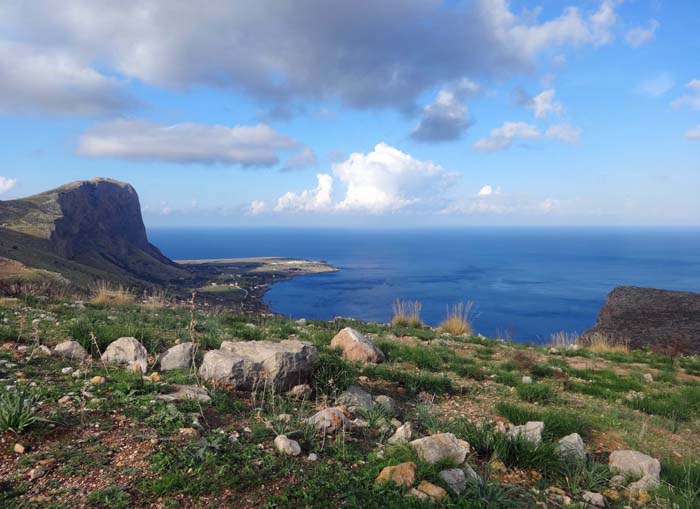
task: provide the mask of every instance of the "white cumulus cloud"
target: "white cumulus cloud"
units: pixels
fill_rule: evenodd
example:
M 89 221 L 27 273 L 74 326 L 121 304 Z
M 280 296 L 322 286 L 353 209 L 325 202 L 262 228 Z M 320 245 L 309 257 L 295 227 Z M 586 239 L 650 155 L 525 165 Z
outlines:
M 537 95 L 532 99 L 530 107 L 534 110 L 535 117 L 539 119 L 544 119 L 551 115 L 555 115 L 560 116 L 563 112 L 563 105 L 553 99 L 556 93 L 555 89 L 547 89 Z
M 237 164 L 245 166 L 270 166 L 279 163 L 279 152 L 298 147 L 299 143 L 294 139 L 280 134 L 268 125 L 262 124 L 250 126 L 229 126 L 186 123 L 164 125 L 142 120 L 118 120 L 97 125 L 81 135 L 77 152 L 83 156 L 164 161 L 178 163 L 214 163 Z
M 547 138 L 561 141 L 570 144 L 579 144 L 581 137 L 582 129 L 568 124 L 560 124 L 551 126 L 546 130 L 545 135 Z
M 700 79 L 693 79 L 685 85 L 687 92 L 683 95 L 672 102 L 672 106 L 676 108 L 688 108 L 694 110 L 700 110 Z
M 405 153 L 384 143 L 379 143 L 370 154 L 354 153 L 345 161 L 333 165 L 334 175 L 348 187 L 344 198 L 336 207 L 341 211 L 379 213 L 397 210 L 433 197 L 448 186 L 456 178 L 442 167 L 430 161 L 420 161 Z
M 15 187 L 17 183 L 17 181 L 18 180 L 9 178 L 2 176 L 0 176 L 0 194 L 3 194 L 9 191 Z
M 331 208 L 333 195 L 333 178 L 330 174 L 316 174 L 317 181 L 317 185 L 314 189 L 306 190 L 298 193 L 288 192 L 278 199 L 275 209 L 276 212 L 320 212 L 329 210 Z
M 248 207 L 245 214 L 252 216 L 256 216 L 265 213 L 267 210 L 267 205 L 264 201 L 258 200 L 253 200 Z
M 508 148 L 513 144 L 514 140 L 521 139 L 538 139 L 541 135 L 536 126 L 523 122 L 513 122 L 505 121 L 502 127 L 492 129 L 488 137 L 479 139 L 474 145 L 474 148 L 479 151 L 491 152 L 501 150 Z
M 628 45 L 634 48 L 640 47 L 654 40 L 656 32 L 660 25 L 658 21 L 654 19 L 650 19 L 647 26 L 637 26 L 628 30 L 625 35 L 625 40 Z

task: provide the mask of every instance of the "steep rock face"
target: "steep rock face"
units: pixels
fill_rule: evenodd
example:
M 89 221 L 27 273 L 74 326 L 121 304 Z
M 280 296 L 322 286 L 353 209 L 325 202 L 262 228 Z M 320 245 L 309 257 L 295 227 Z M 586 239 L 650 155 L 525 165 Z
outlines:
M 55 262 L 55 257 L 92 268 L 96 278 L 103 276 L 116 275 L 123 279 L 131 278 L 154 282 L 164 282 L 190 278 L 190 273 L 167 258 L 154 246 L 148 242 L 137 193 L 131 185 L 109 179 L 97 178 L 92 180 L 70 183 L 50 191 L 19 200 L 0 202 L 0 233 L 15 250 L 5 255 L 41 269 L 45 264 L 60 272 L 60 263 Z M 52 257 L 41 256 L 41 250 Z
M 662 290 L 649 288 L 629 287 L 617 287 L 609 294 L 593 328 L 585 332 L 581 340 L 585 343 L 590 342 L 596 333 L 613 342 L 624 342 L 634 349 L 648 346 L 657 351 L 668 353 L 700 353 L 700 293 Z

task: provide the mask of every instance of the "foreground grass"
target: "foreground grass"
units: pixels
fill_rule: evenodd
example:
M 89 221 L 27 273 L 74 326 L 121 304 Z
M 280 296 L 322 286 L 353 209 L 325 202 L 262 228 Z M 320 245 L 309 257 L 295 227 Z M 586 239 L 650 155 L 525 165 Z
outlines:
M 83 308 L 67 302 L 42 303 L 29 299 L 0 307 L 0 392 L 17 411 L 10 412 L 0 436 L 0 507 L 36 507 L 47 496 L 46 507 L 146 507 L 157 505 L 164 507 L 428 507 L 393 487 L 373 484 L 382 467 L 412 460 L 418 464 L 420 478 L 442 485 L 438 472 L 449 465 L 432 466 L 421 463 L 408 447 L 388 447 L 384 416 L 377 412 L 364 415 L 370 427 L 328 438 L 316 436 L 303 425 L 303 419 L 328 404 L 349 385 L 360 383 L 368 390 L 392 396 L 401 404 L 401 420 L 411 422 L 417 433 L 451 432 L 472 444 L 469 462 L 486 480 L 469 488 L 468 496 L 448 499 L 445 507 L 533 507 L 545 501 L 543 492 L 553 485 L 576 497 L 586 490 L 605 491 L 610 477 L 604 454 L 614 449 L 633 448 L 662 459 L 662 487 L 650 496 L 649 507 L 697 507 L 700 493 L 700 377 L 700 361 L 694 358 L 673 359 L 640 351 L 548 350 L 453 334 L 407 324 L 381 325 L 342 320 L 303 324 L 280 318 L 236 316 L 226 312 L 196 312 L 192 329 L 190 310 L 161 304 L 154 306 L 89 304 Z M 33 354 L 35 347 L 73 338 L 95 354 L 120 336 L 135 336 L 154 354 L 193 335 L 205 350 L 218 347 L 221 341 L 300 338 L 319 346 L 321 361 L 311 381 L 314 395 L 303 401 L 211 388 L 212 403 L 166 402 L 156 399 L 177 384 L 199 382 L 191 372 L 166 372 L 158 382 L 95 362 L 79 368 L 82 376 L 61 373 L 64 367 L 78 368 L 78 364 Z M 363 366 L 346 362 L 328 346 L 333 335 L 344 326 L 352 326 L 370 335 L 388 356 L 385 365 Z M 582 465 L 563 464 L 554 452 L 557 439 L 575 432 L 583 436 L 590 451 L 600 451 Z M 546 423 L 542 445 L 507 440 L 493 429 L 498 420 L 520 425 L 535 420 Z M 304 453 L 296 459 L 276 454 L 271 442 L 277 433 L 285 433 L 300 442 Z M 5 390 L 8 385 L 19 387 L 30 408 Z M 181 435 L 178 430 L 194 426 L 201 427 L 196 437 Z M 30 482 L 28 472 L 34 468 L 43 468 L 43 476 Z M 622 495 L 610 507 L 623 507 L 633 503 Z M 16 441 L 27 446 L 24 455 L 12 452 Z M 95 375 L 106 377 L 104 385 L 86 382 Z M 288 423 L 276 420 L 279 413 L 292 416 Z M 645 373 L 653 374 L 653 383 L 644 380 Z M 319 457 L 315 462 L 305 459 L 312 453 Z M 527 374 L 534 382 L 521 382 Z M 69 403 L 58 401 L 71 394 Z

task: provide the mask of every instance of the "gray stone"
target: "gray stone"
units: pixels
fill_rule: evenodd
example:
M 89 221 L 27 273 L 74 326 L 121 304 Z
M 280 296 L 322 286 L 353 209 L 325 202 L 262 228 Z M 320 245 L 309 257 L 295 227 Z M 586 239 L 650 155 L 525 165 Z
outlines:
M 523 375 L 521 382 L 524 384 L 532 384 L 533 381 L 531 377 L 526 375 L 524 377 Z
M 440 472 L 439 476 L 445 484 L 447 491 L 454 495 L 460 495 L 465 491 L 467 482 L 466 480 L 465 473 L 460 469 L 448 469 Z
M 105 363 L 125 365 L 134 370 L 139 370 L 145 374 L 148 368 L 147 352 L 144 346 L 136 339 L 132 337 L 123 337 L 116 340 L 110 344 L 102 355 L 102 359 Z
M 343 405 L 352 413 L 364 410 L 369 410 L 374 405 L 372 395 L 365 391 L 360 386 L 352 385 L 345 391 L 336 398 L 336 405 Z
M 465 465 L 461 468 L 465 475 L 466 482 L 470 484 L 481 484 L 482 480 L 481 476 L 469 465 Z
M 366 363 L 380 363 L 385 360 L 385 356 L 383 352 L 367 338 L 359 332 L 348 327 L 341 330 L 331 341 L 330 347 L 341 349 L 343 353 L 343 357 L 351 361 L 356 361 Z
M 312 393 L 311 387 L 307 384 L 300 384 L 294 386 L 287 392 L 287 396 L 296 399 L 305 399 L 310 397 Z
M 541 443 L 542 439 L 542 433 L 544 430 L 544 423 L 540 421 L 529 421 L 525 425 L 513 426 L 508 430 L 507 434 L 511 439 L 515 439 L 519 437 L 535 444 Z
M 557 451 L 560 457 L 576 461 L 582 461 L 586 459 L 585 446 L 583 440 L 579 434 L 574 433 L 560 439 L 557 447 Z
M 324 433 L 331 434 L 340 431 L 348 431 L 352 428 L 352 424 L 347 417 L 341 408 L 334 407 L 323 409 L 304 421 L 309 425 L 315 427 L 317 431 Z
M 250 390 L 256 387 L 270 386 L 276 390 L 286 390 L 308 380 L 318 361 L 318 351 L 312 344 L 296 340 L 285 340 L 280 342 L 264 341 L 233 342 L 224 340 L 220 350 L 213 350 L 206 353 L 199 371 L 201 378 L 233 386 L 239 389 Z
M 629 450 L 614 451 L 610 456 L 609 461 L 609 466 L 611 471 L 622 475 L 639 477 L 639 480 L 629 485 L 629 489 L 652 489 L 657 487 L 660 483 L 660 473 L 661 469 L 660 462 L 656 459 L 637 451 Z
M 301 452 L 301 448 L 298 442 L 290 439 L 284 435 L 278 435 L 274 440 L 274 444 L 277 450 L 282 453 L 286 455 L 293 456 L 298 456 Z
M 193 342 L 186 342 L 173 346 L 166 351 L 159 355 L 156 361 L 156 369 L 163 371 L 182 369 L 189 369 L 193 367 L 194 363 L 194 356 L 195 350 Z
M 410 423 L 407 422 L 397 428 L 396 432 L 387 440 L 387 443 L 392 445 L 394 444 L 405 443 L 410 441 L 412 437 L 412 428 Z
M 458 464 L 463 463 L 470 449 L 469 444 L 462 440 L 457 439 L 452 433 L 440 433 L 423 438 L 414 440 L 410 444 L 419 457 L 424 461 L 428 463 L 433 464 L 446 460 L 451 460 Z
M 392 398 L 386 395 L 378 395 L 374 397 L 374 403 L 383 406 L 390 415 L 395 417 L 400 415 L 400 408 L 397 402 Z
M 581 503 L 579 504 L 582 509 L 600 509 L 604 508 L 606 504 L 604 496 L 602 494 L 589 491 L 584 491 L 581 497 Z
M 644 381 L 649 384 L 653 383 L 654 381 L 653 375 L 650 373 L 645 373 L 643 376 Z
M 65 341 L 55 346 L 52 354 L 55 356 L 72 360 L 77 360 L 82 361 L 90 357 L 87 351 L 83 348 L 81 344 L 76 341 Z

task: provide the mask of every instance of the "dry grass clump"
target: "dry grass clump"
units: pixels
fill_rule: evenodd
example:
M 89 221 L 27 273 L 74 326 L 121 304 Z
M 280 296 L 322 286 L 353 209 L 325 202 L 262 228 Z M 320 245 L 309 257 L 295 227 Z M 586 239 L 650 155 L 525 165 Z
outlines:
M 565 348 L 572 348 L 578 341 L 580 336 L 576 333 L 569 332 L 563 331 L 551 334 L 550 339 L 550 347 L 566 349 Z
M 588 342 L 584 345 L 589 351 L 600 353 L 630 353 L 629 340 L 615 340 L 597 332 L 592 334 Z
M 393 314 L 391 322 L 392 326 L 419 328 L 423 326 L 420 316 L 422 305 L 419 301 L 403 301 L 399 299 L 396 299 L 393 304 Z
M 154 289 L 150 294 L 146 293 L 144 295 L 144 301 L 143 306 L 152 309 L 161 309 L 166 307 L 169 305 L 170 299 L 168 294 L 166 290 L 162 289 Z
M 455 336 L 472 334 L 472 327 L 470 321 L 470 313 L 474 303 L 470 301 L 466 303 L 460 303 L 447 307 L 446 318 L 439 326 L 441 330 Z
M 96 283 L 92 289 L 93 295 L 90 301 L 90 303 L 94 305 L 111 306 L 125 306 L 133 304 L 135 300 L 135 298 L 131 290 L 122 286 L 117 287 L 113 287 L 107 282 L 101 281 Z

